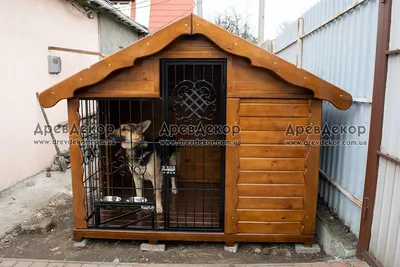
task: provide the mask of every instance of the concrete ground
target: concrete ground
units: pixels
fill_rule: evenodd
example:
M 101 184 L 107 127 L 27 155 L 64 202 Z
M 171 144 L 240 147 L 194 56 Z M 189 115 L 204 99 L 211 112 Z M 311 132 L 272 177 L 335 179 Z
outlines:
M 100 262 L 96 262 L 72 261 L 47 261 L 23 259 L 0 259 L 0 267 L 124 267 L 133 266 L 138 267 L 142 266 L 153 267 L 160 267 L 187 266 L 198 267 L 203 266 L 226 267 L 270 267 L 274 266 L 285 267 L 350 267 L 365 267 L 369 266 L 364 262 L 358 261 L 342 261 L 340 262 L 336 261 L 319 263 L 297 264 L 146 264 L 124 263 L 114 262 L 110 263 Z
M 69 169 L 66 173 L 60 172 L 51 172 L 51 177 L 46 177 L 46 172 L 41 172 L 38 174 L 24 180 L 0 192 L 0 208 L 1 212 L 0 217 L 0 238 L 13 229 L 19 224 L 35 215 L 37 211 L 43 207 L 47 202 L 58 194 L 63 193 L 70 192 L 71 188 L 71 174 Z
M 70 169 L 66 173 L 58 172 L 51 172 L 51 177 L 46 177 L 46 173 L 42 172 L 0 192 L 0 222 L 0 239 L 9 232 L 30 219 L 35 216 L 43 215 L 43 207 L 55 199 L 65 200 L 65 198 L 70 199 L 71 191 L 71 186 Z M 206 266 L 210 264 L 145 264 L 147 263 L 133 260 L 133 263 L 111 262 L 104 260 L 101 262 L 87 262 L 87 260 L 101 260 L 100 257 L 96 257 L 88 258 L 84 256 L 76 257 L 73 261 L 69 261 L 57 259 L 52 259 L 44 254 L 31 257 L 43 259 L 45 260 L 31 259 L 25 259 L 30 257 L 20 253 L 20 259 L 8 259 L 0 258 L 0 267 L 107 267 L 144 266 L 162 266 L 166 267 L 175 266 Z M 256 264 L 246 264 L 230 263 L 222 262 L 212 266 L 236 267 L 252 266 L 257 267 L 268 266 L 284 266 L 288 267 L 303 266 L 315 266 L 335 267 L 348 266 L 368 266 L 366 263 L 354 260 L 348 261 L 332 261 L 318 262 L 322 260 L 320 259 L 313 263 L 290 263 L 295 261 L 290 260 L 283 264 L 275 263 L 265 264 L 262 261 Z M 68 218 L 66 222 L 67 227 L 55 230 L 52 234 L 63 234 L 61 243 L 66 243 L 71 238 L 66 238 L 64 235 L 70 234 L 71 222 Z M 35 234 L 25 237 L 31 240 L 36 238 L 35 245 L 41 242 L 50 243 L 48 233 L 36 236 Z M 125 248 L 122 246 L 114 246 L 110 249 L 103 241 L 100 245 L 94 241 L 92 246 L 105 247 L 108 251 L 113 252 L 120 247 Z M 54 207 L 65 211 L 66 212 L 72 212 L 69 208 L 55 205 Z M 170 249 L 165 253 L 170 254 L 174 251 Z M 285 262 L 278 259 L 274 256 L 276 262 Z M 55 211 L 54 216 L 61 217 Z M 214 248 L 207 244 L 206 247 Z M 15 237 L 19 240 L 21 236 Z M 73 250 L 74 254 L 79 252 Z M 196 263 L 199 261 L 192 261 L 192 263 Z M 196 253 L 196 249 L 191 249 Z M 72 204 L 67 201 L 69 206 Z M 296 262 L 305 262 L 300 260 Z M 59 222 L 58 227 L 61 226 Z

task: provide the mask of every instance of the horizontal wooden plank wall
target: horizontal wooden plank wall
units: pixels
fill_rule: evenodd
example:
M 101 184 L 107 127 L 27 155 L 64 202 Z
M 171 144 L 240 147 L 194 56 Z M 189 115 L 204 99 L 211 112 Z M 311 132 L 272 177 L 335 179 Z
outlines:
M 205 147 L 188 146 L 181 148 L 180 161 L 178 168 L 178 180 L 179 182 L 218 183 L 220 182 L 220 151 L 218 147 L 205 146 Z
M 256 67 L 251 66 L 247 59 L 233 55 L 232 58 L 232 82 L 230 86 L 228 86 L 228 97 L 251 98 L 302 98 L 308 98 L 312 97 L 311 91 L 306 89 L 286 82 L 271 71 Z M 275 107 L 279 110 L 279 105 Z M 290 113 L 290 110 L 286 111 Z
M 110 98 L 114 97 L 116 98 L 120 97 L 145 98 L 150 98 L 159 97 L 160 94 L 159 89 L 159 71 L 158 64 L 155 64 L 155 57 L 148 57 L 146 58 L 137 60 L 135 67 L 119 70 L 112 74 L 102 81 L 95 85 L 80 89 L 77 91 L 76 95 L 80 97 L 97 97 L 101 98 L 103 97 Z
M 158 54 L 155 55 L 160 58 L 206 58 L 227 58 L 229 54 L 215 46 L 214 44 L 205 37 L 201 36 L 181 36 L 176 40 L 169 45 Z
M 301 234 L 304 227 L 303 220 L 306 207 L 304 200 L 304 194 L 306 187 L 305 171 L 306 167 L 306 158 L 310 148 L 303 145 L 299 146 L 293 146 L 285 145 L 285 142 L 293 140 L 306 140 L 309 135 L 288 136 L 286 132 L 290 124 L 294 127 L 299 125 L 304 126 L 308 125 L 310 112 L 309 100 L 298 99 L 294 100 L 269 100 L 265 99 L 259 100 L 241 99 L 238 110 L 239 124 L 241 129 L 240 134 L 235 138 L 243 143 L 237 148 L 239 157 L 239 176 L 237 184 L 238 199 L 237 208 L 238 223 L 237 228 L 238 233 L 277 234 Z

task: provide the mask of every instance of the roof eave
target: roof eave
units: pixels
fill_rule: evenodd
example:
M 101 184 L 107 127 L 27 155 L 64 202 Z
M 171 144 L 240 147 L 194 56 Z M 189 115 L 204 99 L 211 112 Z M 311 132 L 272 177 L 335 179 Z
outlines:
M 105 0 L 91 0 L 89 1 L 91 2 L 78 0 L 77 2 L 97 12 L 99 10 L 97 10 L 93 7 L 93 3 L 94 3 L 101 8 L 101 10 L 109 14 L 115 18 L 118 21 L 132 28 L 136 31 L 140 33 L 148 34 L 149 32 L 148 28 L 141 24 L 133 20 L 129 17 L 124 14 L 119 10 L 114 7 L 109 1 Z
M 89 68 L 85 69 L 48 89 L 40 94 L 39 99 L 42 106 L 47 107 L 53 106 L 62 99 L 70 98 L 74 96 L 74 92 L 78 89 L 98 83 L 109 75 L 113 71 L 124 68 L 133 66 L 136 59 L 154 54 L 160 51 L 169 44 L 182 35 L 200 34 L 206 37 L 223 50 L 232 54 L 248 58 L 253 66 L 259 67 L 271 70 L 283 79 L 290 83 L 313 91 L 316 98 L 329 101 L 338 109 L 347 110 L 352 104 L 352 99 L 351 95 L 334 85 L 310 73 L 303 69 L 299 69 L 294 65 L 235 35 L 199 17 L 192 14 L 153 33 L 93 65 Z

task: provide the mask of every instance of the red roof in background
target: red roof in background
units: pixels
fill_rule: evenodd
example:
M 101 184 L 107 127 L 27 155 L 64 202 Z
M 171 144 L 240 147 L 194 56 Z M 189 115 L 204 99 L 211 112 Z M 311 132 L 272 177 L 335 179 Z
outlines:
M 166 25 L 176 21 L 192 13 L 193 12 L 194 4 L 193 0 L 151 0 L 150 14 L 149 23 L 149 31 L 153 32 L 161 28 Z

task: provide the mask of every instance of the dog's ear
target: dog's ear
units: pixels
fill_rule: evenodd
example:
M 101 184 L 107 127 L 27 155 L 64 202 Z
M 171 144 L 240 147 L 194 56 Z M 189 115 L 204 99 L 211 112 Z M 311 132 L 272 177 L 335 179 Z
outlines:
M 147 120 L 137 125 L 137 129 L 143 133 L 147 130 L 151 123 L 151 121 L 149 120 Z

